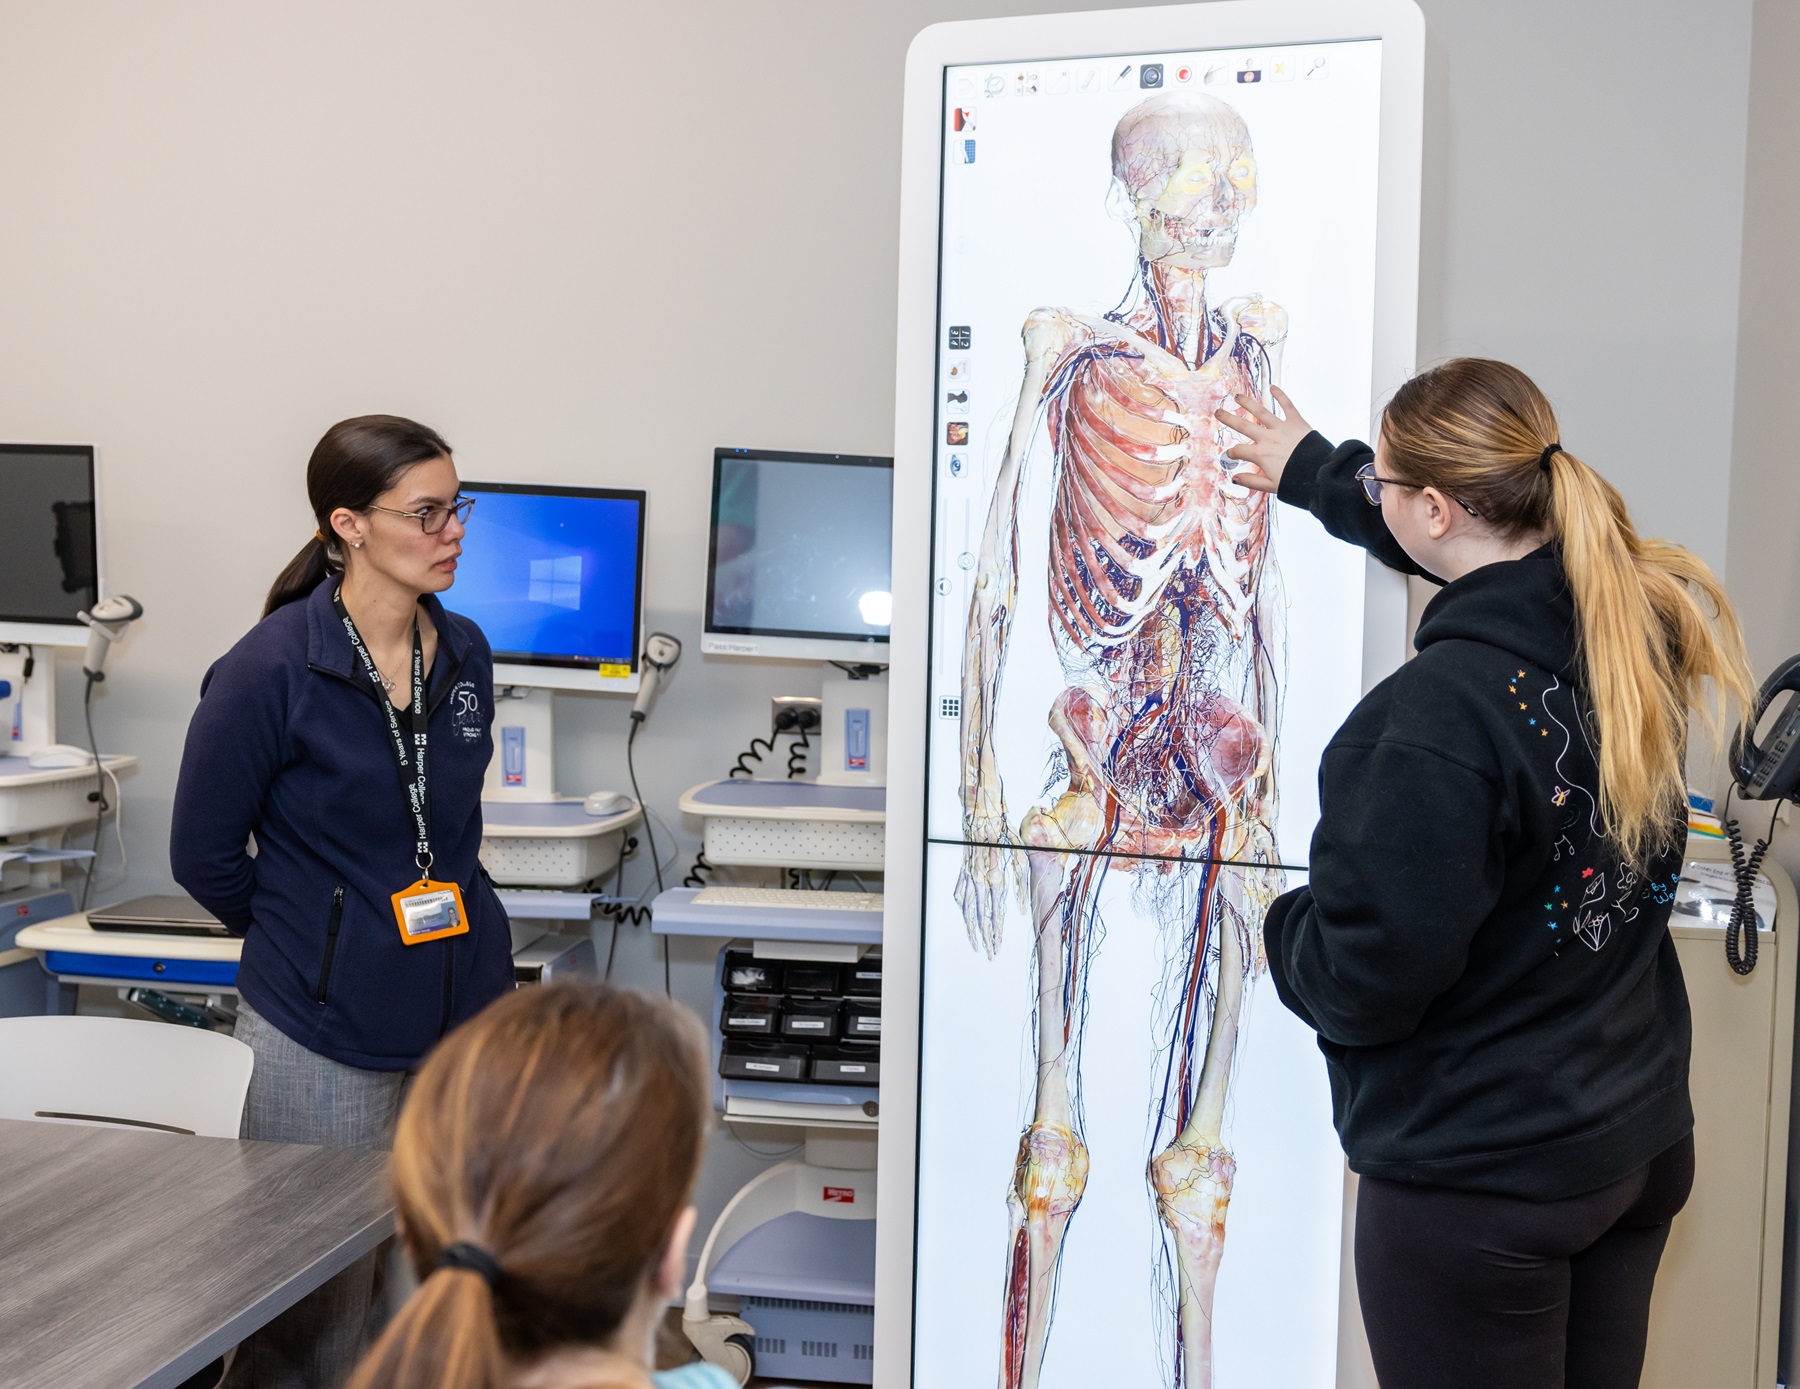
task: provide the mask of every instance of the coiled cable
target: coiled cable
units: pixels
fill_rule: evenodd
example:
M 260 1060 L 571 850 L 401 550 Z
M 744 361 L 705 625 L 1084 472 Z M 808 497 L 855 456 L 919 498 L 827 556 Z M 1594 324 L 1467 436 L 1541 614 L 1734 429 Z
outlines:
M 96 790 L 88 795 L 88 800 L 95 805 L 94 833 L 92 855 L 88 862 L 80 902 L 80 910 L 87 910 L 89 896 L 98 872 L 103 841 L 103 821 L 106 811 L 111 808 L 106 796 L 106 778 L 109 773 L 103 765 L 98 751 L 92 716 L 92 691 L 99 678 L 90 674 L 87 678 L 83 696 L 83 712 L 96 778 Z M 120 845 L 123 856 L 123 841 L 121 833 Z
M 648 906 L 630 903 L 621 899 L 599 905 L 598 915 L 613 924 L 613 942 L 616 947 L 617 928 L 620 924 L 635 926 L 647 923 L 651 918 L 651 910 Z M 614 871 L 615 896 L 623 894 L 624 865 L 635 853 L 640 843 L 635 836 L 628 836 L 621 846 L 619 859 Z M 609 949 L 609 975 L 611 953 Z
M 1743 836 L 1737 820 L 1730 815 L 1731 789 L 1728 787 L 1723 822 L 1734 870 L 1735 894 L 1725 934 L 1725 952 L 1729 967 L 1741 977 L 1750 974 L 1756 966 L 1758 950 L 1758 932 L 1754 898 L 1755 883 L 1763 859 L 1770 847 L 1780 806 L 1779 800 L 1772 811 L 1768 832 L 1746 852 Z
M 749 762 L 761 763 L 763 754 L 758 749 L 764 749 L 771 753 L 775 751 L 774 740 L 754 737 L 748 747 L 739 754 L 735 764 L 728 773 L 728 779 L 741 775 L 754 778 L 755 770 Z
M 641 716 L 635 715 L 627 738 L 626 755 L 628 774 L 634 797 L 643 809 L 643 824 L 657 889 L 659 896 L 665 889 L 662 863 L 658 854 L 652 823 L 654 815 L 644 803 L 635 773 L 633 751 L 636 733 L 642 726 Z M 644 906 L 623 909 L 619 919 L 633 925 L 649 923 L 652 917 L 652 907 Z M 672 999 L 672 981 L 669 940 L 666 934 L 662 936 L 663 969 L 666 995 Z

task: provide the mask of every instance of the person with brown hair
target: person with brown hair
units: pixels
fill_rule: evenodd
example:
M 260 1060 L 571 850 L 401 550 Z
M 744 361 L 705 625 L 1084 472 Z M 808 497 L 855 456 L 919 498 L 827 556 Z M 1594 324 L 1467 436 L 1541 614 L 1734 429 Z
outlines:
M 1330 1074 L 1337 1129 L 1359 1183 L 1354 1253 L 1362 1311 L 1382 1389 L 1623 1388 L 1639 1383 L 1655 1268 L 1693 1175 L 1689 1008 L 1667 922 L 1686 842 L 1684 761 L 1691 709 L 1720 734 L 1727 699 L 1749 708 L 1751 686 L 1740 629 L 1717 579 L 1685 548 L 1638 537 L 1617 490 L 1564 447 L 1552 406 L 1523 372 L 1497 361 L 1458 358 L 1412 378 L 1386 405 L 1376 445 L 1324 441 L 1278 390 L 1279 415 L 1244 397 L 1217 417 L 1248 440 L 1231 448 L 1235 482 L 1307 509 L 1332 533 L 1443 587 L 1423 612 L 1412 659 L 1366 695 L 1325 749 L 1307 885 L 1278 898 L 1264 923 L 1269 970 L 1281 1001 L 1317 1032 Z
M 351 1148 L 387 1146 L 407 1074 L 442 1035 L 514 985 L 507 914 L 479 865 L 482 787 L 492 752 L 493 661 L 480 627 L 445 607 L 474 501 L 462 495 L 450 445 L 431 427 L 393 415 L 367 415 L 339 421 L 315 445 L 305 475 L 316 530 L 271 586 L 260 622 L 209 668 L 190 724 L 173 805 L 169 858 L 174 879 L 243 940 L 236 1034 L 255 1054 L 241 1138 Z M 366 1346 L 379 1262 L 365 1256 L 240 1345 L 225 1389 L 332 1389 Z
M 349 1389 L 735 1389 L 735 1379 L 703 1362 L 653 1375 L 651 1345 L 663 1312 L 682 1288 L 696 1212 L 689 1203 L 712 1114 L 705 1043 L 696 1020 L 669 1001 L 598 983 L 573 982 L 521 990 L 497 1002 L 446 1038 L 422 1066 L 398 1121 L 391 1171 L 401 1236 L 421 1283 L 349 1380 Z

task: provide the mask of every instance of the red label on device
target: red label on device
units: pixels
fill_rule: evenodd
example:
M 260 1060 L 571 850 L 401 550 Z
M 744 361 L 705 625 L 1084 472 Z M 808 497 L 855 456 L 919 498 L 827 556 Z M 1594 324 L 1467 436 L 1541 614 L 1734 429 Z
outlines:
M 855 1203 L 855 1189 L 848 1187 L 828 1187 L 823 1188 L 823 1198 L 826 1202 L 839 1203 Z

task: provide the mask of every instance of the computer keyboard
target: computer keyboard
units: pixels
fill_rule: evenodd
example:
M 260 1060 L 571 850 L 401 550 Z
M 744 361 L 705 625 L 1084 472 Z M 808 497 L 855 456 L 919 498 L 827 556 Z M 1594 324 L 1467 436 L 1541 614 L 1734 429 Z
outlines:
M 822 891 L 728 886 L 709 886 L 696 891 L 692 905 L 780 910 L 822 910 L 882 912 L 884 903 L 883 893 Z

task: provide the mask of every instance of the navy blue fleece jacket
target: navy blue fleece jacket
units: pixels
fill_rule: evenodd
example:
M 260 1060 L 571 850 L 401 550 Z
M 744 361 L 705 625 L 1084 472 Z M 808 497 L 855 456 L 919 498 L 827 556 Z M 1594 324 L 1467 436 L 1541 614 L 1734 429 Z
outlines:
M 1601 830 L 1591 712 L 1577 654 L 1575 610 L 1558 551 L 1549 544 L 1517 560 L 1486 565 L 1443 587 L 1425 610 L 1414 641 L 1418 655 L 1367 694 L 1327 746 L 1320 770 L 1321 815 L 1312 841 L 1308 885 L 1278 898 L 1264 924 L 1269 969 L 1281 1000 L 1316 1031 L 1328 1065 L 1338 1130 L 1354 1171 L 1391 1180 L 1538 1199 L 1564 1198 L 1602 1187 L 1643 1165 L 1691 1131 L 1688 1003 L 1668 924 L 1686 833 L 1677 820 L 1669 848 L 1639 873 L 1620 863 Z M 1281 500 L 1309 509 L 1333 535 L 1363 545 L 1393 567 L 1420 574 L 1363 496 L 1353 473 L 1372 456 L 1360 442 L 1334 448 L 1315 433 L 1298 445 L 1279 486 Z
M 439 635 L 427 686 L 433 878 L 460 884 L 472 930 L 464 935 L 406 946 L 399 936 L 390 895 L 416 881 L 412 822 L 378 692 L 361 670 L 331 601 L 334 578 L 264 619 L 208 670 L 188 734 L 174 806 L 170 857 L 175 878 L 193 897 L 245 940 L 237 982 L 242 997 L 291 1039 L 331 1059 L 368 1070 L 409 1069 L 452 1026 L 513 986 L 507 915 L 479 867 L 481 789 L 492 748 L 493 687 L 491 651 L 479 628 L 427 596 L 421 601 Z

